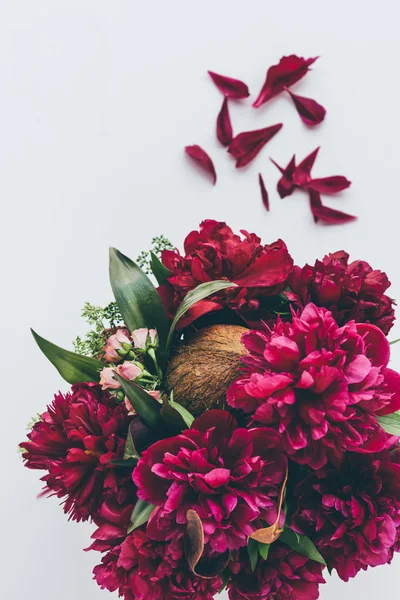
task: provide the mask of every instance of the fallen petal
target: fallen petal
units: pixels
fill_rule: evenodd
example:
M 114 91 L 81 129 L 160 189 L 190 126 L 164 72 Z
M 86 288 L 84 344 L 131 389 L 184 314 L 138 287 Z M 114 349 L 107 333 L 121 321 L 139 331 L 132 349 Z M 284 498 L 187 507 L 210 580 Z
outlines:
M 293 178 L 294 183 L 299 186 L 302 186 L 306 183 L 312 179 L 310 173 L 313 166 L 317 157 L 320 147 L 317 147 L 314 151 L 309 154 L 295 169 L 294 173 Z
M 210 174 L 213 180 L 213 185 L 215 185 L 217 178 L 216 172 L 213 163 L 211 159 L 208 155 L 200 146 L 196 145 L 186 146 L 185 149 L 186 154 L 191 158 L 203 169 Z
M 307 59 L 293 55 L 281 57 L 280 63 L 272 66 L 268 69 L 265 82 L 253 106 L 257 108 L 285 89 L 300 80 L 308 71 L 310 66 L 316 61 L 318 57 Z
M 271 158 L 271 161 L 278 169 L 281 172 L 282 176 L 278 182 L 277 186 L 277 190 L 281 199 L 292 194 L 295 188 L 293 177 L 296 169 L 295 156 L 294 154 L 292 158 L 286 167 L 287 168 L 283 168 L 279 165 Z
M 216 131 L 217 137 L 221 144 L 226 147 L 231 143 L 233 137 L 233 133 L 228 107 L 228 100 L 226 96 L 223 102 L 222 107 L 218 115 L 217 120 Z
M 299 115 L 304 123 L 311 126 L 317 125 L 321 123 L 324 119 L 326 114 L 326 109 L 321 105 L 312 99 L 297 95 L 293 94 L 287 87 L 286 90 L 290 95 L 296 108 Z
M 259 182 L 261 193 L 263 203 L 267 211 L 271 210 L 270 209 L 269 196 L 262 177 L 261 173 L 259 173 Z
M 283 127 L 282 122 L 262 129 L 238 134 L 232 141 L 228 149 L 229 153 L 236 158 L 236 167 L 239 168 L 247 165 L 276 134 Z
M 343 176 L 332 176 L 330 177 L 321 178 L 315 179 L 311 179 L 306 183 L 304 185 L 307 189 L 311 189 L 322 194 L 329 194 L 336 193 L 348 188 L 352 183 Z
M 242 99 L 247 97 L 250 95 L 248 87 L 245 83 L 237 79 L 232 78 L 217 74 L 209 70 L 208 72 L 214 83 L 219 90 L 225 97 L 229 98 Z
M 184 545 L 185 553 L 189 569 L 196 576 L 207 579 L 212 578 L 221 573 L 227 565 L 230 559 L 230 555 L 229 551 L 219 556 L 211 561 L 201 561 L 204 548 L 204 531 L 202 522 L 197 512 L 191 509 L 186 512 L 187 526 L 184 539 Z
M 345 213 L 325 206 L 322 203 L 321 198 L 319 193 L 314 190 L 309 190 L 310 208 L 316 223 L 320 220 L 327 224 L 340 224 L 355 220 L 357 217 Z

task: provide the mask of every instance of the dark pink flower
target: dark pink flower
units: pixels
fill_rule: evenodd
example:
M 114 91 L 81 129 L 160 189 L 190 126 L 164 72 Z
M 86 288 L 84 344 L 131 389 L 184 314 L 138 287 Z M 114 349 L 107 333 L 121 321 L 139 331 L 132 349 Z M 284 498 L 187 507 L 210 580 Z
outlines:
M 116 494 L 120 492 L 121 481 L 119 471 L 109 462 L 114 459 L 122 458 L 130 419 L 124 404 L 117 405 L 107 392 L 103 392 L 98 384 L 74 384 L 70 393 L 55 395 L 54 401 L 28 435 L 29 441 L 19 444 L 24 451 L 23 457 L 28 468 L 44 470 L 48 472 L 42 479 L 45 483 L 45 493 L 52 494 L 64 499 L 64 511 L 77 521 L 86 520 L 91 517 L 96 520 L 100 509 L 108 494 Z
M 217 180 L 217 177 L 213 162 L 207 153 L 198 145 L 193 145 L 191 146 L 186 146 L 185 149 L 186 154 L 193 160 L 205 171 L 211 176 L 214 186 Z
M 267 560 L 259 559 L 256 571 L 252 571 L 247 557 L 244 552 L 240 564 L 240 569 L 235 569 L 228 584 L 229 596 L 230 600 L 291 600 L 317 600 L 319 596 L 319 584 L 325 583 L 322 573 L 323 565 L 313 561 L 295 552 L 278 541 L 271 545 Z
M 186 523 L 186 514 L 189 509 L 195 510 L 202 521 L 205 534 L 205 542 L 213 552 L 224 553 L 228 549 L 235 549 L 246 545 L 248 536 L 260 526 L 260 519 L 272 525 L 277 518 L 277 500 L 286 471 L 286 458 L 282 451 L 279 433 L 266 428 L 249 429 L 239 428 L 235 420 L 226 410 L 209 410 L 194 421 L 192 427 L 180 435 L 156 443 L 144 452 L 134 471 L 133 480 L 138 489 L 138 496 L 143 500 L 160 507 L 157 516 L 163 535 L 168 535 L 168 528 L 162 525 L 163 518 L 182 526 Z
M 326 113 L 326 109 L 315 101 L 315 100 L 308 98 L 302 96 L 296 95 L 286 88 L 286 90 L 290 95 L 298 113 L 304 123 L 310 126 L 314 126 L 320 124 L 324 120 Z
M 298 81 L 309 71 L 309 67 L 316 61 L 318 57 L 306 59 L 293 55 L 283 57 L 277 65 L 272 66 L 268 69 L 265 82 L 253 106 L 258 107 L 265 103 L 273 97 L 280 93 L 287 87 L 291 86 Z
M 241 81 L 236 79 L 220 75 L 209 70 L 208 72 L 214 83 L 221 93 L 227 98 L 242 99 L 247 97 L 250 95 L 247 85 Z
M 352 221 L 357 219 L 357 217 L 323 205 L 319 192 L 310 189 L 309 194 L 310 206 L 312 214 L 316 223 L 321 221 L 327 224 L 341 224 Z
M 330 567 L 336 569 L 340 577 L 346 582 L 361 570 L 391 562 L 396 542 L 399 536 L 400 518 L 400 460 L 399 451 L 391 452 L 387 451 L 374 455 L 348 454 L 340 469 L 330 467 L 309 475 L 297 487 L 294 492 L 297 506 L 291 526 L 299 532 L 310 535 Z
M 349 323 L 340 329 L 328 310 L 309 303 L 299 315 L 294 315 L 291 323 L 278 321 L 272 330 L 248 332 L 242 340 L 249 353 L 242 359 L 246 367 L 243 376 L 228 389 L 227 400 L 231 407 L 242 410 L 251 417 L 252 422 L 275 428 L 282 434 L 286 451 L 294 461 L 318 469 L 329 460 L 340 461 L 345 450 L 368 453 L 383 450 L 389 442 L 389 437 L 379 425 L 376 416 L 380 411 L 391 412 L 397 409 L 400 384 L 400 375 L 386 368 L 389 356 L 388 340 L 374 325 Z
M 243 167 L 253 160 L 260 151 L 279 131 L 284 126 L 280 123 L 262 129 L 238 134 L 233 140 L 229 146 L 228 151 L 236 160 L 236 168 L 239 168 Z
M 261 173 L 259 173 L 259 182 L 262 200 L 263 203 L 267 211 L 271 210 L 270 209 L 269 197 L 268 192 L 265 186 Z
M 200 231 L 192 231 L 187 237 L 184 244 L 184 257 L 177 251 L 163 251 L 162 262 L 171 272 L 168 283 L 159 287 L 159 292 L 169 316 L 173 318 L 178 307 L 186 294 L 203 282 L 226 279 L 235 283 L 240 287 L 229 289 L 196 304 L 179 323 L 180 328 L 185 327 L 201 316 L 210 312 L 228 308 L 251 320 L 259 320 L 258 311 L 264 316 L 263 307 L 263 300 L 283 290 L 293 262 L 284 243 L 280 240 L 270 245 L 261 245 L 260 238 L 243 230 L 243 239 L 237 235 L 224 223 L 206 219 L 200 226 Z M 255 318 L 250 319 L 254 312 Z
M 226 147 L 231 143 L 233 136 L 232 126 L 231 123 L 228 106 L 228 101 L 226 97 L 225 97 L 219 114 L 217 118 L 216 131 L 217 137 L 221 144 Z
M 358 260 L 349 263 L 349 256 L 344 250 L 326 256 L 321 260 L 317 260 L 314 266 L 295 267 L 289 279 L 290 292 L 286 295 L 298 306 L 303 307 L 309 302 L 313 302 L 317 305 L 329 308 L 340 326 L 351 320 L 358 322 L 372 323 L 388 334 L 394 322 L 394 301 L 384 293 L 390 286 L 390 282 L 386 274 L 378 270 L 374 270 L 367 262 Z

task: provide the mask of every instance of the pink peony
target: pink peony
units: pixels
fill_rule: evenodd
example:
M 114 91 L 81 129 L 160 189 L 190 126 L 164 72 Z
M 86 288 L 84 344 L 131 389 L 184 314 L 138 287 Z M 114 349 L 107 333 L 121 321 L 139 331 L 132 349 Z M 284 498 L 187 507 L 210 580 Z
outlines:
M 375 324 L 387 335 L 393 324 L 394 318 L 393 300 L 385 294 L 390 285 L 390 281 L 385 273 L 374 269 L 365 261 L 355 261 L 349 264 L 349 255 L 342 250 L 316 261 L 314 266 L 295 267 L 289 278 L 290 291 L 287 295 L 298 306 L 304 307 L 308 302 L 313 302 L 317 305 L 329 308 L 340 326 L 351 320 Z
M 242 337 L 249 354 L 243 360 L 245 367 L 243 376 L 230 387 L 227 396 L 228 403 L 234 408 L 243 410 L 255 422 L 275 428 L 282 434 L 285 449 L 293 460 L 316 469 L 324 465 L 328 459 L 340 461 L 344 450 L 374 452 L 382 450 L 386 445 L 389 437 L 378 424 L 376 414 L 392 413 L 400 407 L 400 375 L 386 367 L 390 354 L 389 344 L 380 330 L 374 325 L 349 323 L 339 329 L 330 312 L 309 303 L 304 310 L 290 322 L 279 321 L 272 330 L 250 332 Z
M 286 281 L 292 269 L 293 262 L 283 241 L 279 240 L 270 245 L 261 245 L 259 237 L 242 230 L 243 238 L 236 234 L 224 223 L 211 220 L 201 222 L 200 231 L 192 231 L 187 237 L 184 244 L 185 255 L 181 256 L 178 251 L 165 250 L 162 255 L 162 261 L 171 272 L 168 283 L 159 287 L 159 292 L 169 316 L 173 318 L 178 307 L 187 293 L 202 283 L 215 280 L 228 280 L 237 284 L 238 288 L 231 288 L 199 302 L 189 310 L 179 324 L 181 329 L 207 313 L 227 308 L 235 311 L 247 321 L 256 321 L 267 311 L 264 301 L 268 304 L 268 298 L 284 289 Z
M 28 468 L 48 471 L 42 479 L 45 483 L 45 492 L 64 499 L 64 512 L 70 514 L 71 518 L 77 521 L 86 520 L 91 517 L 96 519 L 103 502 L 110 493 L 115 494 L 119 493 L 121 484 L 119 472 L 109 461 L 123 457 L 128 428 L 130 420 L 124 405 L 117 405 L 107 392 L 102 392 L 99 385 L 90 383 L 73 385 L 70 393 L 55 395 L 54 401 L 28 435 L 29 441 L 19 444 L 25 450 L 23 457 Z
M 335 568 L 342 579 L 347 581 L 363 569 L 391 562 L 396 541 L 400 536 L 400 455 L 398 449 L 394 452 L 385 451 L 376 455 L 348 454 L 339 472 L 334 466 L 312 473 L 299 483 L 294 493 L 297 503 L 297 507 L 291 526 L 299 532 L 310 536 L 331 568 Z
M 129 332 L 125 329 L 118 329 L 116 333 L 110 336 L 107 341 L 104 351 L 105 351 L 105 360 L 109 362 L 119 362 L 124 355 L 128 353 L 129 349 L 128 346 L 131 347 L 132 341 L 129 337 Z M 127 344 L 125 349 L 122 344 Z
M 319 583 L 326 583 L 322 575 L 323 566 L 291 550 L 278 542 L 271 544 L 267 560 L 259 559 L 255 572 L 251 570 L 248 558 L 244 552 L 240 565 L 234 565 L 235 571 L 228 584 L 229 596 L 230 600 L 289 600 L 317 600 L 319 596 Z
M 154 345 L 157 337 L 157 333 L 155 329 L 140 328 L 133 331 L 131 335 L 135 348 L 146 349 L 148 337 L 150 344 Z
M 168 535 L 171 524 L 186 525 L 186 511 L 193 508 L 199 515 L 203 522 L 206 544 L 210 544 L 211 550 L 219 553 L 246 545 L 248 536 L 261 525 L 261 520 L 271 524 L 276 520 L 277 498 L 285 476 L 287 461 L 282 451 L 279 433 L 266 428 L 248 429 L 238 428 L 234 418 L 225 410 L 210 410 L 195 420 L 191 428 L 180 435 L 157 442 L 144 452 L 133 474 L 133 479 L 138 488 L 138 497 L 160 507 L 155 516 L 150 522 L 148 530 L 154 538 L 158 529 L 160 537 Z

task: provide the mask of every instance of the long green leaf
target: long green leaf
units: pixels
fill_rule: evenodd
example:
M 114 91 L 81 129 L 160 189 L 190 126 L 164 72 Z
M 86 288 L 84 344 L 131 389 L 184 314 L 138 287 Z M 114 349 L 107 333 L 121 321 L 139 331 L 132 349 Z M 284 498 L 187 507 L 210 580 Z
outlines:
M 114 375 L 119 382 L 125 394 L 128 398 L 131 404 L 142 420 L 144 424 L 151 428 L 154 428 L 160 425 L 160 415 L 161 405 L 143 389 L 133 382 L 125 379 L 115 372 Z
M 161 355 L 164 351 L 169 327 L 169 322 L 159 295 L 149 278 L 133 261 L 114 248 L 110 248 L 110 281 L 116 301 L 126 326 L 131 331 L 142 327 L 156 328 L 159 336 Z
M 131 430 L 131 427 L 129 426 L 127 438 L 125 446 L 124 454 L 123 458 L 125 461 L 131 459 L 139 459 L 140 455 L 137 450 L 135 446 Z
M 139 499 L 136 503 L 131 516 L 131 523 L 127 532 L 130 533 L 148 521 L 152 512 L 153 512 L 155 506 L 148 503 L 144 501 Z
M 400 415 L 399 411 L 394 413 L 382 416 L 378 416 L 377 420 L 382 428 L 388 433 L 392 435 L 400 436 Z
M 194 289 L 187 293 L 184 299 L 178 309 L 175 317 L 171 325 L 167 341 L 167 350 L 168 350 L 172 341 L 173 335 L 177 324 L 181 318 L 193 305 L 211 295 L 213 295 L 222 290 L 232 287 L 237 287 L 235 283 L 223 280 L 215 280 L 217 281 L 206 282 L 201 284 Z
M 313 543 L 307 536 L 302 535 L 298 534 L 286 526 L 279 538 L 279 541 L 284 543 L 289 546 L 292 550 L 313 560 L 326 566 L 326 562 Z
M 38 335 L 32 328 L 31 331 L 36 342 L 41 350 L 48 359 L 56 368 L 60 374 L 68 383 L 73 384 L 85 382 L 98 382 L 100 379 L 100 372 L 104 367 L 103 363 L 92 358 L 80 355 L 64 349 L 52 343 Z
M 155 253 L 151 252 L 151 256 L 150 263 L 151 270 L 157 281 L 159 285 L 166 284 L 171 274 L 170 270 L 162 263 Z
M 163 395 L 163 404 L 161 410 L 161 416 L 166 423 L 173 429 L 176 429 L 178 432 L 191 427 L 195 417 L 184 407 L 178 403 L 174 401 L 172 397 L 168 399 L 167 395 Z
M 259 553 L 261 557 L 265 560 L 267 560 L 271 544 L 267 544 L 259 542 Z
M 249 538 L 247 547 L 251 568 L 253 572 L 254 572 L 256 568 L 258 560 L 258 554 L 259 550 L 258 543 L 256 540 Z

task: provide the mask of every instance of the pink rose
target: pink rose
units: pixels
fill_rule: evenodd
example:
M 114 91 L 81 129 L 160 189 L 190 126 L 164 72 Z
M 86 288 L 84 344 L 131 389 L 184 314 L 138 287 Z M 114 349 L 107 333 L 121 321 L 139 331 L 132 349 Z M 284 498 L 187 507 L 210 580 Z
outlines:
M 135 348 L 146 349 L 148 336 L 149 336 L 150 340 L 150 344 L 154 344 L 156 339 L 157 333 L 155 329 L 139 328 L 132 332 L 132 338 Z
M 121 344 L 127 344 L 131 347 L 132 341 L 126 334 L 127 330 L 120 329 L 108 339 L 105 348 L 105 359 L 109 362 L 118 362 L 121 358 L 120 354 L 118 354 L 118 351 L 127 351 Z
M 142 373 L 142 369 L 136 364 L 131 362 L 125 361 L 123 364 L 118 366 L 116 370 L 119 375 L 125 379 L 131 381 L 137 379 Z
M 115 370 L 111 367 L 105 367 L 101 372 L 100 384 L 103 390 L 112 389 L 119 389 L 120 385 L 118 381 L 114 377 Z

